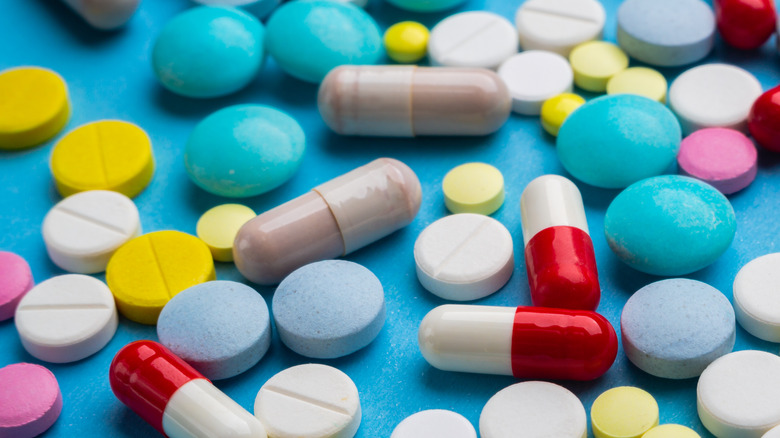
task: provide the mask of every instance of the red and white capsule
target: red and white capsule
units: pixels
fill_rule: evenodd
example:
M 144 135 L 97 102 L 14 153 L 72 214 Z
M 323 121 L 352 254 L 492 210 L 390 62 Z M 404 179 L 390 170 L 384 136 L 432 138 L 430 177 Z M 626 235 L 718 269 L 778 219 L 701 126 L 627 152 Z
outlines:
M 525 243 L 525 258 L 532 302 L 537 306 L 557 308 L 595 310 L 600 300 L 600 289 L 594 250 L 589 233 L 581 194 L 575 184 L 566 178 L 556 175 L 543 175 L 530 182 L 522 194 L 520 203 L 522 230 Z
M 110 385 L 116 397 L 161 433 L 172 438 L 268 438 L 265 429 L 259 420 L 218 389 L 207 379 L 185 362 L 159 343 L 151 341 L 137 341 L 124 346 L 113 359 L 109 373 Z

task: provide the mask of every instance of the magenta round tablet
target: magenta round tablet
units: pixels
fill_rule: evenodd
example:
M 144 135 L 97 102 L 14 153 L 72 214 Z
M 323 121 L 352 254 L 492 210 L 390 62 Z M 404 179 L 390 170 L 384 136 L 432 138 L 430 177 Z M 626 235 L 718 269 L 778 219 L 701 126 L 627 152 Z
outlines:
M 62 398 L 59 386 L 55 377 L 52 372 L 42 366 L 28 363 L 19 363 L 9 365 L 0 369 L 0 436 L 10 438 L 27 438 L 36 436 L 42 433 L 52 426 L 59 416 L 62 408 Z
M 706 128 L 694 132 L 682 141 L 678 157 L 679 173 L 693 177 L 709 183 L 724 194 L 734 193 L 748 186 L 755 178 L 757 170 L 757 151 L 751 140 L 743 134 L 735 130 L 723 128 Z
M 29 266 L 23 258 L 11 252 L 0 251 L 0 321 L 4 321 L 13 317 L 17 306 L 22 298 L 34 285 L 31 271 Z

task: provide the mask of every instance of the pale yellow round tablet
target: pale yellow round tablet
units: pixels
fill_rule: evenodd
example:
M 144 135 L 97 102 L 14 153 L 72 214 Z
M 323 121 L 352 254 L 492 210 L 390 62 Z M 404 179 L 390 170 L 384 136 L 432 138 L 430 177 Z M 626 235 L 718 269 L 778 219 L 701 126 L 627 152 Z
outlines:
M 627 68 L 629 61 L 627 55 L 617 45 L 603 41 L 589 41 L 575 47 L 569 55 L 569 60 L 574 73 L 574 81 L 577 86 L 583 89 L 594 92 L 604 92 L 610 78 Z
M 607 83 L 606 90 L 608 94 L 633 94 L 647 97 L 665 104 L 667 89 L 667 82 L 664 76 L 654 69 L 643 67 L 632 67 L 615 74 Z
M 247 222 L 255 217 L 256 213 L 249 207 L 239 204 L 224 204 L 212 208 L 204 213 L 197 222 L 196 231 L 197 236 L 208 246 L 215 260 L 223 262 L 232 262 L 233 258 L 232 249 L 235 238 L 240 228 Z
M 653 428 L 642 436 L 642 438 L 700 438 L 700 435 L 691 429 L 682 425 L 672 424 L 665 424 Z
M 445 198 L 445 204 L 448 210 L 453 213 L 472 213 L 488 215 L 499 209 L 504 201 L 504 180 L 500 171 L 493 166 L 484 163 L 472 162 L 455 167 L 446 174 L 443 181 L 443 190 Z
M 596 438 L 639 438 L 659 423 L 659 409 L 657 403 L 651 394 L 639 388 L 625 386 L 613 388 L 601 394 L 594 402 L 591 409 L 591 421 L 593 432 Z

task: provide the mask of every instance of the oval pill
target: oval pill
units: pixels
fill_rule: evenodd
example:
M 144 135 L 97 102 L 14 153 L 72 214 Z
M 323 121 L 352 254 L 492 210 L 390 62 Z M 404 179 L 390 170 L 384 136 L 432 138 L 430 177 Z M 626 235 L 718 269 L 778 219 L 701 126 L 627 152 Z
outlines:
M 667 82 L 664 76 L 656 70 L 644 67 L 631 67 L 616 74 L 607 82 L 606 89 L 607 94 L 634 94 L 650 98 L 661 103 L 665 103 L 667 90 Z
M 679 173 L 683 175 L 694 177 L 710 184 L 724 194 L 731 194 L 743 189 L 753 182 L 757 173 L 757 151 L 751 140 L 739 131 L 723 128 L 706 128 L 694 132 L 683 140 L 677 158 Z
M 29 264 L 22 257 L 10 252 L 4 251 L 0 251 L 0 321 L 4 321 L 13 317 L 19 303 L 23 297 L 35 285 Z
M 601 394 L 593 403 L 591 410 L 591 424 L 595 438 L 640 438 L 648 431 L 659 424 L 659 409 L 656 401 L 651 394 L 639 388 L 626 386 L 611 389 Z
M 515 24 L 517 28 L 522 49 L 526 51 L 531 50 L 545 50 L 567 57 L 574 47 L 584 42 L 601 38 L 602 33 L 606 18 L 604 7 L 597 0 L 530 0 L 524 2 L 518 9 L 515 16 Z
M 752 105 L 748 118 L 748 125 L 750 133 L 757 143 L 768 150 L 775 152 L 780 152 L 780 85 L 767 91 L 759 96 Z
M 497 69 L 499 65 L 518 51 L 518 43 L 516 30 L 508 20 L 494 13 L 483 11 L 469 11 L 452 15 L 439 22 L 432 30 L 428 44 L 428 53 L 432 66 L 462 67 Z
M 256 213 L 250 208 L 244 205 L 238 204 L 223 204 L 212 208 L 205 212 L 199 219 L 196 225 L 196 233 L 199 239 L 208 245 L 214 260 L 222 262 L 233 262 L 233 244 L 236 236 L 241 227 L 247 222 L 255 217 Z
M 433 438 L 438 437 L 445 438 L 477 438 L 476 432 L 470 422 L 464 417 L 458 413 L 446 410 L 436 409 L 432 409 L 416 413 L 406 418 L 394 428 L 390 438 Z
M 772 253 L 755 258 L 741 268 L 737 274 L 733 284 L 733 294 L 734 308 L 737 320 L 741 326 L 751 334 L 761 339 L 772 342 L 780 342 L 780 298 L 776 291 L 776 286 L 780 280 L 780 253 Z
M 472 213 L 490 215 L 499 209 L 504 201 L 504 178 L 500 171 L 495 167 L 485 163 L 474 162 L 460 165 L 450 170 L 445 176 L 442 182 L 442 188 L 445 198 L 445 205 L 451 213 Z
M 40 435 L 51 427 L 55 423 L 61 412 L 63 403 L 62 396 L 57 380 L 53 373 L 43 366 L 27 363 L 15 363 L 0 368 L 0 385 L 3 389 L 0 393 L 0 422 L 0 436 L 12 438 L 32 437 Z
M 426 56 L 430 33 L 426 27 L 418 22 L 409 21 L 405 21 L 394 24 L 388 28 L 383 37 L 384 44 L 388 57 L 397 62 L 402 63 L 414 63 Z
M 764 44 L 774 34 L 777 21 L 777 15 L 773 0 L 715 0 L 714 4 L 716 20 L 719 33 L 728 44 L 739 49 L 749 50 L 757 48 Z
M 573 86 L 573 74 L 572 69 L 567 60 L 558 54 L 544 51 L 525 51 L 509 58 L 502 63 L 498 70 L 498 74 L 506 83 L 513 100 L 513 112 L 525 115 L 539 115 L 543 104 L 546 100 L 556 95 L 571 91 Z
M 100 1 L 82 0 L 62 0 L 68 5 L 89 24 L 97 29 L 106 30 L 112 30 L 120 27 L 127 23 L 134 14 L 138 7 L 140 0 L 104 0 Z
M 574 74 L 574 83 L 582 89 L 593 92 L 604 92 L 610 79 L 628 67 L 628 56 L 616 45 L 603 41 L 589 41 L 576 46 L 569 54 L 569 61 Z
M 544 102 L 541 109 L 541 124 L 544 130 L 549 134 L 553 136 L 557 136 L 561 127 L 570 114 L 585 103 L 585 99 L 578 95 L 570 93 L 563 93 L 556 96 L 551 97 Z

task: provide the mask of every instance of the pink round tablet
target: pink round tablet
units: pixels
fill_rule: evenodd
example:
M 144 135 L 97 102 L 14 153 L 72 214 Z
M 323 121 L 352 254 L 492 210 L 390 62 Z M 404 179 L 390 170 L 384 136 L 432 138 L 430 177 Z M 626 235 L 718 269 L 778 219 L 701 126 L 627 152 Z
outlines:
M 735 130 L 722 128 L 709 128 L 696 131 L 682 141 L 678 157 L 679 173 L 703 180 L 725 194 L 734 193 L 748 186 L 755 178 L 757 170 L 757 151 L 751 140 L 743 134 Z
M 4 321 L 13 317 L 16 309 L 21 299 L 34 285 L 31 271 L 29 266 L 23 258 L 11 252 L 0 251 L 0 321 Z
M 36 436 L 42 433 L 52 426 L 60 414 L 62 407 L 62 397 L 56 378 L 49 370 L 42 366 L 28 363 L 17 363 L 0 368 L 0 424 L 0 436 L 11 438 L 27 438 Z

